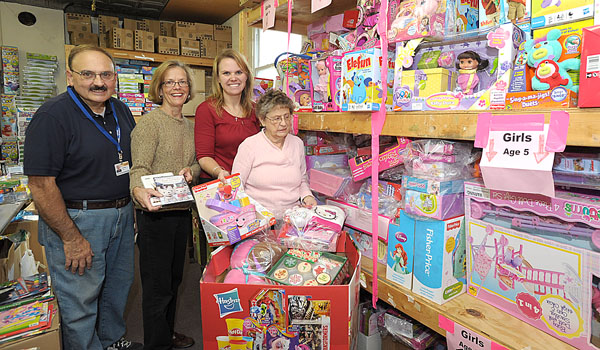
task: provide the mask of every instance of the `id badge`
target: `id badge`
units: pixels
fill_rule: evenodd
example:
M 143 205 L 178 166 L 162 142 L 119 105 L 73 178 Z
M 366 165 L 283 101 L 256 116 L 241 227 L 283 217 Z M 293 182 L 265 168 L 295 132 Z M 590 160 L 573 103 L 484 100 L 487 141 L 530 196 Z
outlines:
M 128 160 L 123 162 L 114 164 L 116 176 L 120 176 L 126 174 L 127 174 L 130 172 L 130 168 Z

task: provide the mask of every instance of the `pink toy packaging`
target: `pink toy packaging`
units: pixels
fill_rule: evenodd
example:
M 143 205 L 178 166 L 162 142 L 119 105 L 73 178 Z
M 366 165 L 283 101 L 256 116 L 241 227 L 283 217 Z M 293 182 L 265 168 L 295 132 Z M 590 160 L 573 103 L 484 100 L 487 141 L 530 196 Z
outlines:
M 311 61 L 310 79 L 312 99 L 312 108 L 313 112 L 332 111 L 341 111 L 341 64 L 342 56 L 329 56 L 327 57 Z
M 446 1 L 436 0 L 405 0 L 403 1 L 391 1 L 389 6 L 388 37 L 390 42 L 398 42 L 417 38 L 428 37 L 440 39 L 444 37 L 447 24 L 446 17 L 447 14 Z M 448 16 L 455 17 L 455 7 L 448 12 Z M 454 6 L 454 1 L 447 2 Z
M 399 136 L 397 145 L 379 154 L 379 170 L 382 171 L 402 164 L 404 160 L 403 155 L 404 150 L 411 141 Z M 370 177 L 370 171 L 372 164 L 372 160 L 370 156 L 360 156 L 349 159 L 349 164 L 354 181 L 358 181 Z
M 199 214 L 209 245 L 213 246 L 233 244 L 252 235 L 264 230 L 268 227 L 275 224 L 275 218 L 268 210 L 245 194 L 240 178 L 235 174 L 227 178 L 226 185 L 217 180 L 196 186 L 192 190 Z
M 382 60 L 381 49 L 377 48 L 367 48 L 369 49 L 358 50 L 345 53 L 342 60 L 342 111 L 376 111 L 382 108 L 381 103 L 384 90 L 387 94 L 387 98 L 385 107 L 388 111 L 392 109 L 392 103 L 393 79 L 395 60 L 394 52 L 388 52 L 388 69 L 387 80 L 388 86 L 384 88 L 381 85 L 381 70 Z
M 579 349 L 600 349 L 599 299 L 598 284 L 600 277 L 600 198 L 565 192 L 557 192 L 555 197 L 532 194 L 491 190 L 476 182 L 465 182 L 465 200 L 469 236 L 467 250 L 468 293 L 499 308 Z

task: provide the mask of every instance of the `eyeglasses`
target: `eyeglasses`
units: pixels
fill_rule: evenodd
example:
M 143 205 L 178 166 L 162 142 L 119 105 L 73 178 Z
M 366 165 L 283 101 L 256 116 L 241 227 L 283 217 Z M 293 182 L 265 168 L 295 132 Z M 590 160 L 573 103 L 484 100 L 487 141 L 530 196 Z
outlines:
M 290 114 L 283 114 L 285 115 L 274 117 L 264 117 L 267 119 L 272 123 L 275 124 L 279 124 L 283 121 L 285 121 L 287 123 L 289 123 L 292 117 Z
M 79 72 L 72 70 L 71 72 L 75 73 L 81 76 L 82 79 L 87 80 L 94 80 L 99 75 L 102 80 L 107 81 L 112 80 L 116 74 L 112 71 L 105 71 L 98 73 L 92 72 L 94 71 L 84 70 L 80 72 Z
M 161 84 L 168 88 L 174 88 L 177 83 L 181 88 L 186 87 L 190 86 L 189 85 L 189 81 L 185 80 L 178 81 L 169 80 L 164 82 Z

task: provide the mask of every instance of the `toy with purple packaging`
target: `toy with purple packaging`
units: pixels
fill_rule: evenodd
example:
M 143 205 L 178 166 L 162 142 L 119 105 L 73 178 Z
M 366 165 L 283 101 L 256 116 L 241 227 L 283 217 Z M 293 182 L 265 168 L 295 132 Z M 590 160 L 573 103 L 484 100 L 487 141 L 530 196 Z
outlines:
M 227 178 L 225 184 L 217 180 L 193 187 L 193 192 L 202 225 L 207 237 L 210 246 L 233 244 L 258 232 L 275 223 L 273 215 L 261 205 L 245 194 L 240 180 L 237 174 Z
M 312 95 L 312 109 L 314 112 L 329 111 L 341 111 L 341 64 L 342 56 L 328 56 L 311 61 L 311 76 L 310 83 Z
M 493 305 L 579 349 L 597 349 L 600 345 L 600 330 L 595 316 L 597 304 L 597 284 L 600 273 L 599 233 L 600 229 L 600 198 L 557 191 L 555 197 L 487 189 L 481 183 L 465 182 L 467 224 L 469 234 L 467 251 L 468 265 L 468 293 Z
M 311 104 L 310 81 L 310 62 L 311 56 L 304 54 L 294 54 L 285 52 L 276 57 L 274 64 L 278 72 L 279 78 L 276 82 L 276 87 L 289 94 L 289 97 L 296 103 L 296 111 L 305 112 L 312 112 Z M 286 90 L 289 84 L 289 91 Z
M 407 110 L 467 110 L 504 109 L 506 95 L 512 74 L 513 64 L 519 45 L 523 40 L 523 31 L 512 24 L 508 23 L 495 28 L 473 32 L 468 35 L 457 36 L 440 43 L 431 43 L 421 44 L 416 51 L 413 65 L 409 68 L 426 75 L 422 80 L 428 80 L 427 74 L 416 68 L 422 57 L 436 51 L 440 53 L 437 65 L 450 70 L 466 78 L 464 85 L 461 78 L 456 89 L 452 91 L 439 92 L 429 96 L 417 96 L 413 86 L 402 84 L 402 79 L 396 78 L 393 93 L 394 111 Z M 464 72 L 464 76 L 454 64 L 456 58 L 460 61 L 459 55 L 470 51 L 479 57 L 480 62 L 489 61 L 484 70 L 482 63 L 476 65 L 474 73 Z M 400 67 L 396 66 L 396 75 L 401 75 Z M 477 84 L 472 83 L 477 80 Z

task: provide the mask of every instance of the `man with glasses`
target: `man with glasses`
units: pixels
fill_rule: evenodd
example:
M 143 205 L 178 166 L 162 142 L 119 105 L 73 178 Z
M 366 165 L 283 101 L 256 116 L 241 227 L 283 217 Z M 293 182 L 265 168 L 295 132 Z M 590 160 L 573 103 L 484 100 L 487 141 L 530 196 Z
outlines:
M 104 49 L 87 45 L 75 47 L 69 54 L 67 75 L 68 91 L 49 100 L 38 109 L 26 132 L 24 168 L 36 207 L 40 213 L 39 240 L 45 247 L 50 272 L 61 315 L 63 346 L 65 350 L 98 349 L 141 349 L 143 345 L 125 340 L 125 324 L 123 314 L 134 275 L 134 248 L 133 209 L 129 194 L 129 169 L 131 165 L 130 134 L 135 124 L 132 114 L 124 104 L 110 95 L 115 93 L 116 77 L 113 59 Z

